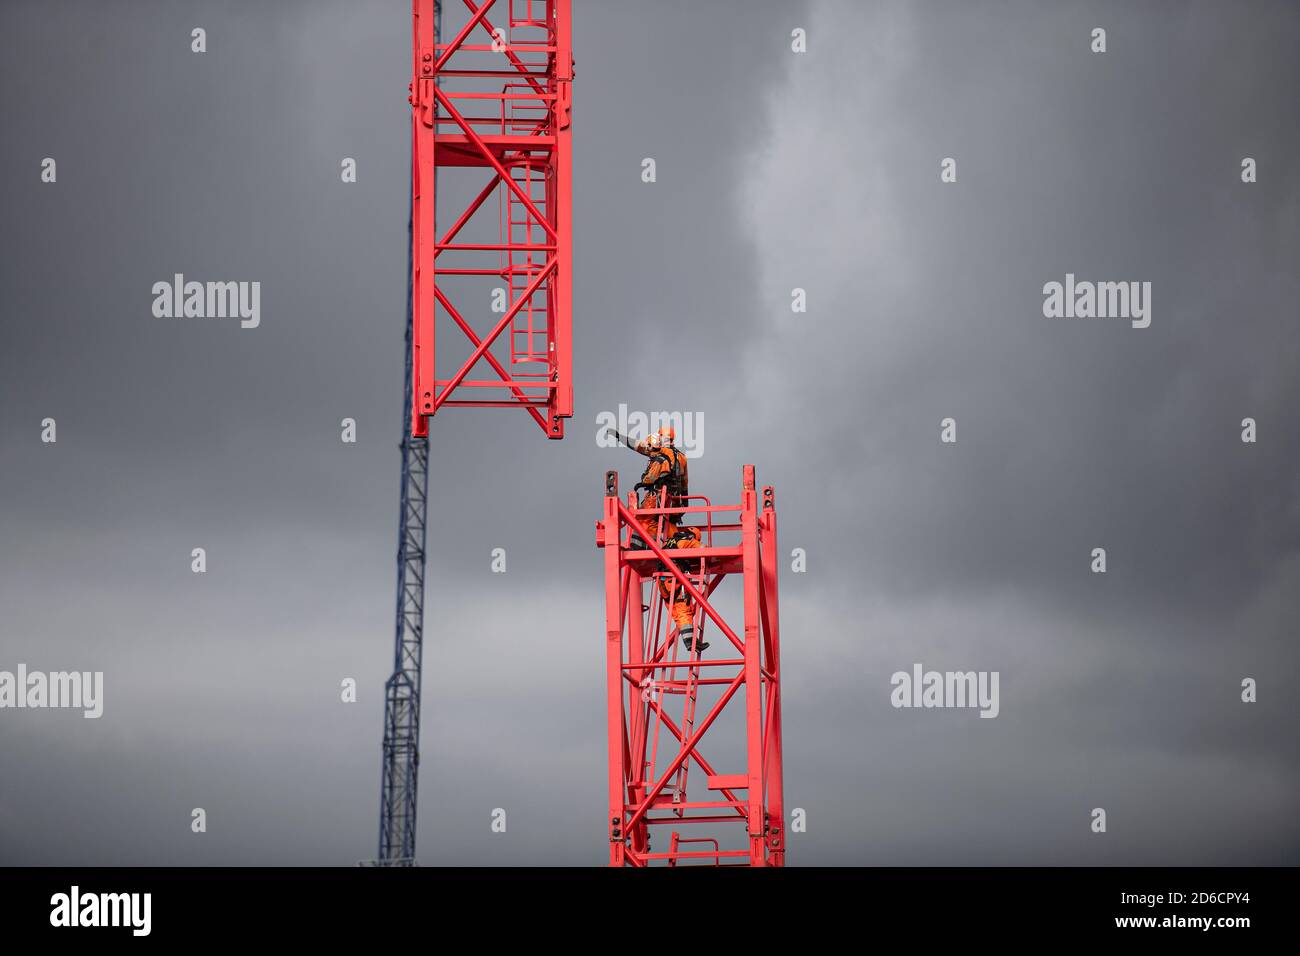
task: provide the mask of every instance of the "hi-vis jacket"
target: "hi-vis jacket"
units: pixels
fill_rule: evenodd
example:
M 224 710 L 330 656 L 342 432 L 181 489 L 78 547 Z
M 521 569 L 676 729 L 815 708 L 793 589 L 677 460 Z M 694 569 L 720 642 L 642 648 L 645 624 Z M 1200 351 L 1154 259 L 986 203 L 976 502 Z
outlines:
M 669 497 L 678 498 L 688 495 L 688 468 L 686 456 L 677 448 L 667 445 L 652 447 L 647 440 L 643 440 L 636 445 L 637 452 L 648 457 L 649 461 L 636 487 L 651 492 L 666 490 Z

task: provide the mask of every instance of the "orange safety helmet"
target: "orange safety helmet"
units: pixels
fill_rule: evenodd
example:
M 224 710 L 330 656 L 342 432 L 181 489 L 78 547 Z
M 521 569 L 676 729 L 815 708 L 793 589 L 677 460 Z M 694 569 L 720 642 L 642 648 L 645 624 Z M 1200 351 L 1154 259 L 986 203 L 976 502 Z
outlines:
M 666 425 L 658 430 L 657 436 L 660 443 L 671 445 L 675 444 L 675 430 L 672 426 Z

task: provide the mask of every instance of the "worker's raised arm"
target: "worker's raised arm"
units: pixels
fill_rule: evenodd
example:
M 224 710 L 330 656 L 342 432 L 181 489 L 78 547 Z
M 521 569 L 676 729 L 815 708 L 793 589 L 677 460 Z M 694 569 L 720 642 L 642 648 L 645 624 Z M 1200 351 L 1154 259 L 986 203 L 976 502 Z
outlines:
M 640 454 L 648 456 L 650 452 L 649 439 L 643 439 L 639 442 L 635 442 L 629 437 L 624 435 L 613 428 L 607 430 L 630 449 Z

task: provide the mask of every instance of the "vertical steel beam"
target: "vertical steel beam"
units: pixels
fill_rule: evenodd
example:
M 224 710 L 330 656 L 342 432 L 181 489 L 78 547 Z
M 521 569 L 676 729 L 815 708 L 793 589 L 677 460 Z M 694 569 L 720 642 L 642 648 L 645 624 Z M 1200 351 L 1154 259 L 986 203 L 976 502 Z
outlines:
M 573 414 L 574 404 L 572 381 L 572 219 L 570 198 L 572 194 L 571 109 L 573 66 L 570 7 L 572 0 L 555 0 L 556 74 L 557 97 L 554 106 L 555 149 L 554 154 L 555 222 L 558 248 L 563 251 L 559 258 L 554 289 L 555 298 L 554 333 L 555 356 L 551 366 L 557 384 L 554 401 L 552 429 Z
M 627 766 L 625 762 L 624 681 L 622 674 L 623 632 L 622 608 L 635 606 L 639 614 L 640 600 L 623 602 L 619 538 L 621 534 L 618 507 L 618 477 L 616 472 L 607 472 L 603 519 L 605 559 L 606 611 L 607 724 L 610 729 L 608 740 L 608 789 L 609 809 L 608 832 L 611 866 L 622 866 L 625 861 L 624 803 L 627 798 Z
M 767 686 L 767 709 L 764 732 L 764 756 L 766 771 L 767 818 L 765 823 L 770 865 L 783 866 L 785 847 L 779 625 L 779 614 L 777 581 L 779 554 L 777 540 L 774 489 L 769 485 L 763 489 L 762 513 L 759 521 L 762 573 L 762 622 L 764 630 L 764 651 L 767 667 L 775 677 Z
M 741 523 L 742 551 L 746 749 L 748 788 L 748 834 L 751 866 L 764 866 L 764 799 L 762 699 L 760 621 L 760 563 L 754 467 L 746 464 L 743 475 Z
M 413 281 L 410 377 L 413 385 L 406 390 L 411 397 L 411 434 L 427 437 L 427 420 L 423 416 L 424 401 L 432 399 L 432 386 L 422 389 L 427 395 L 415 390 L 420 383 L 434 381 L 436 341 L 431 333 L 433 318 L 436 314 L 436 171 L 434 145 L 437 111 L 433 90 L 434 79 L 433 62 L 440 33 L 441 0 L 413 0 L 412 29 L 413 38 L 412 79 L 409 96 L 412 108 L 412 236 L 409 272 Z

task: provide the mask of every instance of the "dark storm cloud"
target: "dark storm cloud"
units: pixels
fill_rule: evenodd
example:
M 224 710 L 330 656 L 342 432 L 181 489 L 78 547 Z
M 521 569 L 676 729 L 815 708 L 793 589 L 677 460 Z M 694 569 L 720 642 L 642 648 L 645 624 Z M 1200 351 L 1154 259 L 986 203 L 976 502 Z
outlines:
M 437 419 L 433 437 L 421 855 L 428 863 L 600 862 L 604 764 L 601 575 L 592 535 L 603 469 L 619 466 L 629 486 L 636 459 L 595 445 L 596 414 L 619 407 L 699 411 L 708 425 L 692 486 L 731 501 L 745 460 L 777 488 L 783 549 L 806 547 L 810 572 L 782 576 L 788 802 L 809 812 L 791 863 L 1295 862 L 1298 850 L 1294 626 L 1299 581 L 1296 408 L 1296 49 L 1300 19 L 1291 5 L 788 4 L 576 3 L 574 148 L 577 412 L 564 443 L 546 442 L 526 415 L 452 412 Z M 382 684 L 391 656 L 392 573 L 405 275 L 409 3 L 6 4 L 0 22 L 14 52 L 1 61 L 4 321 L 0 329 L 0 664 L 106 671 L 106 717 L 4 712 L 0 793 L 0 861 L 23 863 L 344 863 L 374 854 Z M 177 273 L 263 283 L 259 329 L 152 318 L 150 285 Z M 911 666 L 1002 671 L 1002 715 L 893 710 L 888 675 Z M 1153 282 L 1152 327 L 1043 318 L 1041 284 L 1064 276 Z M 1086 830 L 1092 806 L 1112 812 L 1105 844 Z M 1237 702 L 1242 675 L 1261 678 L 1260 704 Z M 37 182 L 41 157 L 59 158 L 58 186 Z M 1259 159 L 1260 183 L 1239 183 L 1241 156 Z M 938 421 L 957 417 L 958 445 L 939 445 Z M 1086 572 L 1094 546 L 1109 549 L 1108 575 Z M 360 703 L 338 703 L 339 680 L 357 678 Z M 58 418 L 59 444 L 39 444 L 39 421 Z M 1088 32 L 1106 26 L 1110 52 L 1089 54 Z M 1256 446 L 1236 438 L 1245 415 L 1261 422 Z M 792 27 L 809 29 L 809 53 L 788 52 Z M 358 420 L 358 445 L 338 442 L 341 417 Z M 189 833 L 193 806 L 209 810 L 209 834 Z M 938 183 L 942 157 L 958 159 L 958 184 Z M 358 158 L 359 182 L 339 184 L 342 157 Z M 192 26 L 207 28 L 209 53 L 189 53 Z M 509 573 L 490 574 L 491 548 L 507 548 Z M 194 546 L 208 548 L 209 573 L 188 571 Z M 792 287 L 808 289 L 809 313 L 790 313 Z M 488 830 L 495 807 L 510 813 L 506 835 Z M 658 183 L 640 182 L 642 158 L 656 159 Z
M 1075 10 L 948 8 L 940 19 L 928 5 L 839 6 L 812 20 L 826 60 L 871 65 L 850 120 L 835 92 L 847 81 L 836 69 L 798 69 L 771 107 L 785 133 L 768 146 L 747 195 L 752 231 L 760 240 L 768 335 L 754 346 L 751 390 L 763 428 L 782 436 L 776 471 L 787 543 L 808 545 L 823 585 L 804 634 L 836 635 L 836 653 L 813 659 L 805 694 L 849 671 L 863 675 L 862 705 L 848 696 L 831 712 L 799 713 L 800 687 L 786 691 L 791 728 L 861 727 L 871 760 L 814 759 L 793 747 L 787 764 L 800 781 L 819 776 L 895 808 L 877 817 L 908 833 L 876 861 L 1243 860 L 1294 858 L 1295 708 L 1281 696 L 1249 717 L 1236 698 L 1240 676 L 1270 672 L 1282 689 L 1296 677 L 1296 655 L 1287 645 L 1297 590 L 1297 447 L 1286 419 L 1300 389 L 1294 324 L 1297 180 L 1281 159 L 1295 149 L 1295 108 L 1272 94 L 1295 83 L 1294 12 L 1270 5 L 1238 20 L 1209 5 Z M 1001 669 L 1005 709 L 992 730 L 935 725 L 930 742 L 885 730 L 916 715 L 864 715 L 893 671 L 917 659 L 935 667 Z M 1152 327 L 1042 317 L 1042 284 L 1071 272 L 1085 279 L 1149 279 L 1155 287 Z M 1123 799 L 1124 836 L 1101 849 L 1071 815 Z M 996 826 L 998 853 L 976 848 L 970 827 L 1028 803 L 1032 822 Z M 1275 170 L 1265 190 L 1240 183 L 1238 164 L 1248 154 Z M 1277 423 L 1267 448 L 1239 442 L 1242 417 Z M 818 495 L 790 497 L 782 466 L 816 474 Z M 904 809 L 938 787 L 949 815 Z M 868 852 L 872 838 L 835 850 L 830 839 L 819 848 L 843 861 Z M 1093 56 L 1086 41 L 1093 25 L 1109 28 L 1110 52 Z M 1109 549 L 1109 574 L 1088 574 L 1088 555 L 1097 545 Z M 790 288 L 808 288 L 809 314 L 789 313 Z M 940 419 L 957 418 L 958 444 L 938 443 Z M 939 184 L 939 160 L 957 158 L 958 183 Z M 794 402 L 768 376 L 776 367 L 793 382 Z M 1209 835 L 1228 817 L 1238 826 L 1229 839 Z

